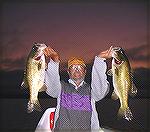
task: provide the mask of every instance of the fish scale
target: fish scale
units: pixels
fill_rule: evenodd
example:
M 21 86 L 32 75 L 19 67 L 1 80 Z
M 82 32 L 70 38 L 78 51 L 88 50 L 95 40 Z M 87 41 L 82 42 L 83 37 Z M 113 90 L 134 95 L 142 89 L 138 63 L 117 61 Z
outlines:
M 35 110 L 40 111 L 41 111 L 41 107 L 38 98 L 38 92 L 42 91 L 42 87 L 44 92 L 45 88 L 46 89 L 44 84 L 45 70 L 46 66 L 45 63 L 45 56 L 43 52 L 43 51 L 47 46 L 44 44 L 37 43 L 35 44 L 34 44 L 28 56 L 26 64 L 26 68 L 24 76 L 24 79 L 22 85 L 23 87 L 23 85 L 29 89 L 29 93 L 30 95 L 28 104 L 27 108 L 27 112 L 30 113 Z
M 131 111 L 128 105 L 128 96 L 131 92 L 132 95 L 135 95 L 137 93 L 137 89 L 133 83 L 131 73 L 131 69 L 130 64 L 126 55 L 124 51 L 121 47 L 114 47 L 112 51 L 112 58 L 113 56 L 112 63 L 112 69 L 107 72 L 107 73 L 113 77 L 113 84 L 114 90 L 112 95 L 112 99 L 116 99 L 115 100 L 119 98 L 119 99 L 121 105 L 118 112 L 118 116 L 121 117 L 122 117 L 129 121 L 132 120 L 133 116 Z

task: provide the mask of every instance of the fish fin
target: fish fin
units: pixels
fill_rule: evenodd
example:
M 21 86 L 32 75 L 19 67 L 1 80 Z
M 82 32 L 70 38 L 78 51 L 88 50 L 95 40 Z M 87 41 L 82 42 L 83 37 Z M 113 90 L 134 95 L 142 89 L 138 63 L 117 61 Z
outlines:
M 113 76 L 113 74 L 112 69 L 111 69 L 107 71 L 107 75 L 112 76 Z
M 24 70 L 23 80 L 21 84 L 21 89 L 27 89 L 29 87 L 27 81 L 26 76 L 26 72 Z
M 42 66 L 42 62 L 40 61 L 38 64 L 38 70 L 40 70 Z
M 112 96 L 111 94 L 111 98 L 114 100 L 117 100 L 118 98 L 117 94 L 113 91 Z
M 45 70 L 49 69 L 48 68 L 48 63 L 50 62 L 50 58 L 45 56 Z
M 134 118 L 133 117 L 132 113 L 129 107 L 125 109 L 121 107 L 120 108 L 118 112 L 118 117 L 120 117 L 121 119 L 121 117 L 129 121 L 130 121 Z
M 34 103 L 31 103 L 31 101 L 28 102 L 27 113 L 30 113 L 34 111 L 34 110 L 38 111 L 42 111 L 41 106 L 38 100 L 35 100 Z
M 42 89 L 39 89 L 39 93 L 40 92 L 46 91 L 47 87 L 45 84 L 40 88 Z
M 132 81 L 132 86 L 129 93 L 130 96 L 133 97 L 137 94 L 137 89 L 134 83 Z
M 48 68 L 48 64 L 46 62 L 45 64 L 45 70 L 49 69 Z
M 134 73 L 133 69 L 130 70 L 130 74 L 133 78 Z
M 21 84 L 21 89 L 27 89 L 28 87 L 28 85 L 24 80 Z

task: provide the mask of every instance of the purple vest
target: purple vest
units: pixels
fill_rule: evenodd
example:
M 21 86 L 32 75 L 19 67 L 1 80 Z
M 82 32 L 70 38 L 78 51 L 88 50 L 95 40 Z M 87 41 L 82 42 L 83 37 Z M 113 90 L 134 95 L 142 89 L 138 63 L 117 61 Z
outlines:
M 60 100 L 60 104 L 59 117 L 57 121 L 56 120 L 55 130 L 71 130 L 69 131 L 76 130 L 90 130 L 91 128 L 91 118 L 92 114 L 91 97 L 91 88 L 89 84 L 85 83 L 80 87 L 76 90 L 74 85 L 73 85 L 69 83 L 62 82 L 62 87 Z

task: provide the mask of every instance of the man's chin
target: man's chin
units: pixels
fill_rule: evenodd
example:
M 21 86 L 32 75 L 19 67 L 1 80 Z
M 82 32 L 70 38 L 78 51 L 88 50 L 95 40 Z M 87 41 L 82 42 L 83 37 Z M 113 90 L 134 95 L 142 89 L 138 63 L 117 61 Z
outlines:
M 76 82 L 81 82 L 85 79 L 83 78 L 73 78 L 72 80 Z

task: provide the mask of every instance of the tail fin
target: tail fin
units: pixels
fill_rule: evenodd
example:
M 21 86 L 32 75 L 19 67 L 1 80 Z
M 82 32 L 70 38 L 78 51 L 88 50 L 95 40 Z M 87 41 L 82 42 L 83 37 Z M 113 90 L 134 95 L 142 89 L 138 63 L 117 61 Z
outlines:
M 42 111 L 41 106 L 38 100 L 35 100 L 32 104 L 31 101 L 28 102 L 27 113 L 30 113 L 34 111 L 34 110 L 38 111 Z
M 125 109 L 121 107 L 120 108 L 118 112 L 118 116 L 121 117 L 122 117 L 127 120 L 130 121 L 133 119 L 133 116 L 131 111 L 129 107 Z

